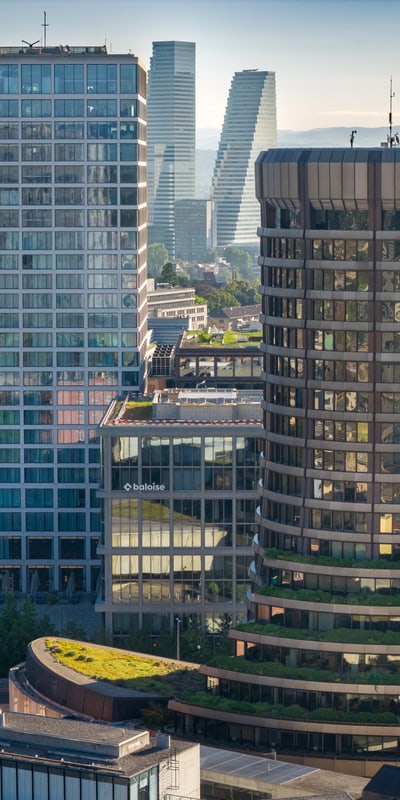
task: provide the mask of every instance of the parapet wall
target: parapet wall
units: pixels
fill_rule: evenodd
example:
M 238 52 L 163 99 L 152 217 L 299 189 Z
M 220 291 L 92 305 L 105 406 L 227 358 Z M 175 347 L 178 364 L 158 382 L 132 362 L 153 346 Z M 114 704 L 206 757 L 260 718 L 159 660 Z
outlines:
M 89 678 L 59 664 L 47 649 L 44 639 L 37 639 L 28 646 L 25 667 L 21 676 L 21 669 L 11 672 L 9 681 L 10 693 L 10 710 L 37 713 L 47 716 L 62 716 L 67 713 L 74 712 L 87 718 L 111 722 L 115 722 L 140 717 L 142 709 L 147 707 L 152 701 L 166 706 L 168 698 L 137 692 L 113 685 L 106 682 Z

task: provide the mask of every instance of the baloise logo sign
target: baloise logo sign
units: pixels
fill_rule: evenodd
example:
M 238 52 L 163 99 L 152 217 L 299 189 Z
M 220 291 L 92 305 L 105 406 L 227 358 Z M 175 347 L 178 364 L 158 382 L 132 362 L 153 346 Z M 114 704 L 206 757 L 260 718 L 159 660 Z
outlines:
M 131 484 L 127 482 L 123 487 L 126 492 L 136 491 L 140 492 L 153 491 L 159 492 L 160 491 L 165 491 L 165 484 L 147 483 L 139 484 L 135 483 Z

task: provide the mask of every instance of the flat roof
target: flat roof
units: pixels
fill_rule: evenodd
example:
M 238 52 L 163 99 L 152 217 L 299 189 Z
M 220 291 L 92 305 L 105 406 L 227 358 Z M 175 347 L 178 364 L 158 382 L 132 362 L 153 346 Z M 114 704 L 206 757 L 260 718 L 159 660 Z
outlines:
M 260 757 L 246 753 L 219 749 L 200 745 L 200 758 L 201 770 L 215 772 L 224 775 L 237 776 L 263 783 L 280 785 L 299 777 L 316 771 L 315 768 L 307 767 L 297 764 L 280 761 L 273 758 Z
M 138 730 L 129 722 L 116 726 L 112 724 L 48 717 L 12 712 L 4 712 L 2 716 L 3 725 L 0 729 L 0 760 L 5 759 L 64 767 L 96 770 L 106 774 L 117 774 L 121 777 L 130 777 L 168 760 L 171 756 L 191 749 L 198 750 L 199 744 L 175 739 L 171 740 L 167 734 L 151 737 L 148 730 Z
M 290 800 L 318 800 L 350 800 L 360 797 L 369 779 L 317 767 L 310 767 L 277 759 L 271 754 L 266 753 L 263 757 L 240 751 L 232 751 L 200 745 L 200 763 L 202 780 L 217 780 L 216 775 L 220 774 L 225 777 L 230 785 L 249 786 L 256 784 L 258 790 L 267 794 L 269 785 L 278 785 L 285 788 L 279 795 Z M 206 773 L 213 773 L 210 777 Z

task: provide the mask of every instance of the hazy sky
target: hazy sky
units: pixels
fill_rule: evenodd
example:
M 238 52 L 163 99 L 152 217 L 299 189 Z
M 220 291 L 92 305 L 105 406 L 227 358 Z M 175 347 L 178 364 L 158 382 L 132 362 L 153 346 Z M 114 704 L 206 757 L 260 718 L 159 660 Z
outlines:
M 19 45 L 22 39 L 32 42 L 43 37 L 43 10 L 47 15 L 47 41 L 48 45 L 67 44 L 106 44 L 114 53 L 132 51 L 148 66 L 153 41 L 170 39 L 195 41 L 197 46 L 197 127 L 221 128 L 231 78 L 236 70 L 255 68 L 275 71 L 277 83 L 278 128 L 297 130 L 344 125 L 350 128 L 386 125 L 388 117 L 390 76 L 393 76 L 393 121 L 400 128 L 400 18 L 400 0 L 39 0 L 0 0 L 2 13 L 1 44 Z

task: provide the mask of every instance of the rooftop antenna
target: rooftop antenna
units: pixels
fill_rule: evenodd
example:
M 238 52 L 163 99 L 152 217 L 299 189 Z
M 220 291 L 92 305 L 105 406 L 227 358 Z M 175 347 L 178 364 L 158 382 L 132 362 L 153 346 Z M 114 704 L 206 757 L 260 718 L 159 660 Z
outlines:
M 47 41 L 47 30 L 46 30 L 49 25 L 47 22 L 47 16 L 46 11 L 43 12 L 43 16 L 44 22 L 43 20 L 42 26 L 44 29 L 44 46 L 46 49 Z
M 393 134 L 392 129 L 392 104 L 393 98 L 395 94 L 392 90 L 392 75 L 390 78 L 390 96 L 389 119 L 389 134 L 387 139 L 389 148 L 393 148 L 395 145 L 399 144 L 399 137 L 398 133 Z
M 35 42 L 31 43 L 25 40 L 21 40 L 24 44 L 28 45 L 29 48 L 33 48 L 34 46 L 40 42 L 40 40 L 36 40 Z
M 353 148 L 355 136 L 357 134 L 357 130 L 353 130 L 351 131 L 350 140 L 350 147 Z

